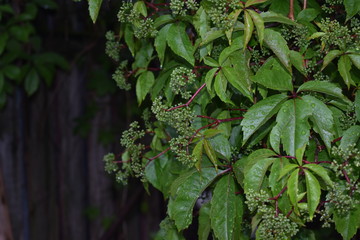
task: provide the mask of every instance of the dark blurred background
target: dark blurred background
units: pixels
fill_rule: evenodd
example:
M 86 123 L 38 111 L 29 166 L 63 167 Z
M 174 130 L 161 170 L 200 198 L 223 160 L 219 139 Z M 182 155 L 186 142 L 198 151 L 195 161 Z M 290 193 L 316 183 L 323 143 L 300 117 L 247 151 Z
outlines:
M 105 31 L 117 29 L 116 13 L 121 1 L 104 1 L 97 24 L 92 23 L 87 10 L 88 6 L 86 1 L 76 2 L 69 0 L 16 0 L 14 1 L 0 1 L 0 104 L 0 191 L 0 240 L 54 240 L 58 239 L 75 240 L 100 239 L 104 240 L 117 239 L 149 239 L 157 231 L 159 223 L 165 214 L 163 198 L 161 194 L 151 190 L 151 195 L 147 194 L 139 181 L 133 180 L 126 187 L 115 184 L 113 177 L 105 173 L 102 158 L 108 152 L 120 153 L 121 149 L 118 142 L 122 131 L 127 128 L 128 124 L 140 116 L 135 97 L 132 92 L 119 91 L 110 77 L 116 66 L 105 54 Z

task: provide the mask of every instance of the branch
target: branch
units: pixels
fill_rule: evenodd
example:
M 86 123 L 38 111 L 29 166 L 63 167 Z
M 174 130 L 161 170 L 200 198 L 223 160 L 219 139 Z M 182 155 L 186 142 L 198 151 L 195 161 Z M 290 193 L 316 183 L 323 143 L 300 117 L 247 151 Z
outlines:
M 290 4 L 288 17 L 292 20 L 294 21 L 294 0 L 290 0 Z
M 200 92 L 206 85 L 206 83 L 204 83 L 194 94 L 189 100 L 187 103 L 177 106 L 170 108 L 164 111 L 172 111 L 176 109 L 189 106 L 190 104 Z

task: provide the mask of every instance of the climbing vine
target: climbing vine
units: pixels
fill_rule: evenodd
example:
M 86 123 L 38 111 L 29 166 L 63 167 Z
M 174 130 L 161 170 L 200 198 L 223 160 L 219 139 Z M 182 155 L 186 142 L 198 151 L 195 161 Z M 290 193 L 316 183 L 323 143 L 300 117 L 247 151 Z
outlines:
M 122 154 L 109 154 L 104 157 L 106 171 L 116 174 L 117 181 L 126 184 L 128 177 L 136 177 L 160 190 L 168 201 L 167 217 L 160 225 L 161 229 L 155 239 L 184 239 L 183 234 L 193 221 L 198 221 L 198 239 L 268 239 L 317 239 L 317 229 L 308 229 L 309 223 L 336 231 L 345 239 L 352 239 L 360 227 L 359 186 L 360 162 L 360 93 L 359 89 L 360 77 L 360 2 L 355 0 L 302 0 L 255 0 L 241 1 L 225 0 L 177 1 L 125 1 L 118 12 L 119 28 L 107 33 L 106 53 L 119 65 L 113 76 L 119 87 L 126 90 L 135 89 L 139 107 L 144 109 L 144 123 L 133 122 L 120 141 L 125 150 Z M 90 1 L 90 16 L 96 21 L 101 1 Z

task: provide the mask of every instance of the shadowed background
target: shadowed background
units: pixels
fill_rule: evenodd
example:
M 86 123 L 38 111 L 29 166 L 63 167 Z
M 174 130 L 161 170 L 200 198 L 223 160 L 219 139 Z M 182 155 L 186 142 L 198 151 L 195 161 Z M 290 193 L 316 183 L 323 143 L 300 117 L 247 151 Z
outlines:
M 67 70 L 56 70 L 52 84 L 48 88 L 42 80 L 39 87 L 34 95 L 28 97 L 23 87 L 15 85 L 13 94 L 7 96 L 7 103 L 0 113 L 0 240 L 18 240 L 89 239 L 148 239 L 158 229 L 158 225 L 165 214 L 162 196 L 154 190 L 150 197 L 138 181 L 131 181 L 126 188 L 114 183 L 114 178 L 105 173 L 102 158 L 108 152 L 121 152 L 118 141 L 123 130 L 127 128 L 128 124 L 139 116 L 135 97 L 130 93 L 118 90 L 110 76 L 115 66 L 104 53 L 105 44 L 104 35 L 108 27 L 116 24 L 116 10 L 119 3 L 104 3 L 98 23 L 93 25 L 88 14 L 86 2 L 74 2 L 66 0 L 56 0 L 57 8 L 51 9 L 39 8 L 37 16 L 33 23 L 37 33 L 42 39 L 43 48 L 57 53 L 65 57 L 69 65 Z M 25 5 L 25 1 L 15 1 L 10 3 L 16 8 L 20 9 Z

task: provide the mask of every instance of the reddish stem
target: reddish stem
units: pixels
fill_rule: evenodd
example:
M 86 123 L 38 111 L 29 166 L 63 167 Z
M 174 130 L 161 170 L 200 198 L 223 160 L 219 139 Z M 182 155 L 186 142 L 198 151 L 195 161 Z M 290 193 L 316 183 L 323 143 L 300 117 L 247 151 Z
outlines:
M 177 106 L 170 108 L 164 111 L 172 111 L 176 109 L 189 106 L 190 104 L 200 92 L 206 85 L 206 83 L 204 83 L 194 94 L 189 100 L 187 103 Z
M 322 161 L 312 162 L 305 160 L 303 160 L 303 163 L 308 164 L 317 164 L 326 163 L 330 164 L 333 162 L 329 161 Z
M 170 150 L 170 147 L 168 147 L 168 148 L 161 152 L 155 156 L 147 160 L 149 160 L 149 162 L 150 162 L 155 159 L 161 156 Z
M 287 189 L 287 186 L 285 186 L 275 197 L 271 198 L 269 198 L 269 200 L 273 200 L 277 201 L 281 196 Z

